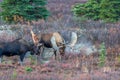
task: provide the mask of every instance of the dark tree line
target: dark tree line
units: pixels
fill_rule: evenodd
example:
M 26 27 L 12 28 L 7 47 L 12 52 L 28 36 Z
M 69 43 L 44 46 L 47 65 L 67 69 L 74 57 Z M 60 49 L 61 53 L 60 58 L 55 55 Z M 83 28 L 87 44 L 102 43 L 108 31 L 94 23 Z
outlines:
M 5 21 L 10 23 L 12 22 L 16 23 L 26 21 L 30 21 L 42 19 L 46 19 L 49 15 L 49 12 L 46 8 L 47 1 L 45 0 L 3 0 L 0 4 L 1 9 L 2 7 L 2 13 L 1 11 L 0 15 L 4 21 L 5 19 Z

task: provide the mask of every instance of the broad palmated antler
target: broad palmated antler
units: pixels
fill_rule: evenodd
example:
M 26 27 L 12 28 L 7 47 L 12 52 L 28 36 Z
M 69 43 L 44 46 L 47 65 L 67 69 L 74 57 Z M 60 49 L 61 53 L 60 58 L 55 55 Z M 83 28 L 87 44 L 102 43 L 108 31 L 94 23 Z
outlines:
M 71 34 L 71 40 L 69 44 L 66 46 L 72 47 L 76 44 L 77 40 L 77 33 L 73 32 Z

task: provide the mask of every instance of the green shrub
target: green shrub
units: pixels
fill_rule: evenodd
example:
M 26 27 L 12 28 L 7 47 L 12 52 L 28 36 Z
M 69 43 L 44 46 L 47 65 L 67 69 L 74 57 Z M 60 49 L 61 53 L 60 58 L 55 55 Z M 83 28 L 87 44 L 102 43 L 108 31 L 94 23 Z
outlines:
M 100 8 L 100 15 L 99 13 L 100 19 L 107 21 L 114 22 L 115 22 L 119 20 L 120 18 L 120 1 L 118 0 L 113 0 L 115 1 L 109 0 L 102 0 L 100 6 L 101 10 Z
M 25 69 L 27 72 L 32 72 L 34 70 L 30 67 L 26 66 Z
M 105 44 L 103 42 L 100 46 L 100 50 L 99 61 L 99 66 L 102 67 L 105 65 L 106 55 L 106 51 Z

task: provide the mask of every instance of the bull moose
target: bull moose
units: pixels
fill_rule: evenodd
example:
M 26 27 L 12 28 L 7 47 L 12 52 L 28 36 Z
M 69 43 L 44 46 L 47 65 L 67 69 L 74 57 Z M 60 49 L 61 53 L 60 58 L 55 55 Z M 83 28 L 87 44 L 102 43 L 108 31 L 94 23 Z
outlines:
M 26 41 L 20 38 L 18 39 L 17 39 L 11 42 L 1 43 L 0 44 L 0 63 L 2 61 L 2 57 L 5 56 L 9 56 L 7 57 L 17 55 L 21 56 L 20 57 L 20 65 L 24 64 L 23 63 L 24 57 L 27 51 L 31 51 L 31 54 L 34 54 L 35 52 L 34 48 L 36 47 L 30 47 L 32 46 L 26 43 L 28 42 L 24 42 Z
M 71 33 L 71 42 L 68 44 L 66 43 L 64 39 L 61 35 L 60 32 L 45 33 L 37 35 L 33 33 L 32 29 L 31 32 L 34 43 L 36 43 L 37 46 L 39 50 L 36 50 L 40 52 L 38 52 L 39 54 L 38 55 L 42 54 L 42 53 L 44 49 L 44 47 L 51 48 L 55 49 L 54 50 L 55 59 L 61 59 L 61 57 L 59 55 L 63 56 L 65 54 L 65 50 L 66 46 L 72 47 L 76 44 L 77 40 L 77 34 L 74 32 Z

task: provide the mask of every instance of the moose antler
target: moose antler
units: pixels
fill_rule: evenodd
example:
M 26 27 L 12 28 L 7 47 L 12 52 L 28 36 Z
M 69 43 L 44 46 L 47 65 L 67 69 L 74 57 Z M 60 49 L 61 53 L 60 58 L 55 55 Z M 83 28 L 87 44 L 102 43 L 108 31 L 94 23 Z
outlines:
M 37 35 L 33 33 L 35 32 L 32 31 L 32 28 L 30 32 L 31 32 L 31 33 L 34 44 L 35 44 L 36 46 L 39 41 L 39 39 Z

